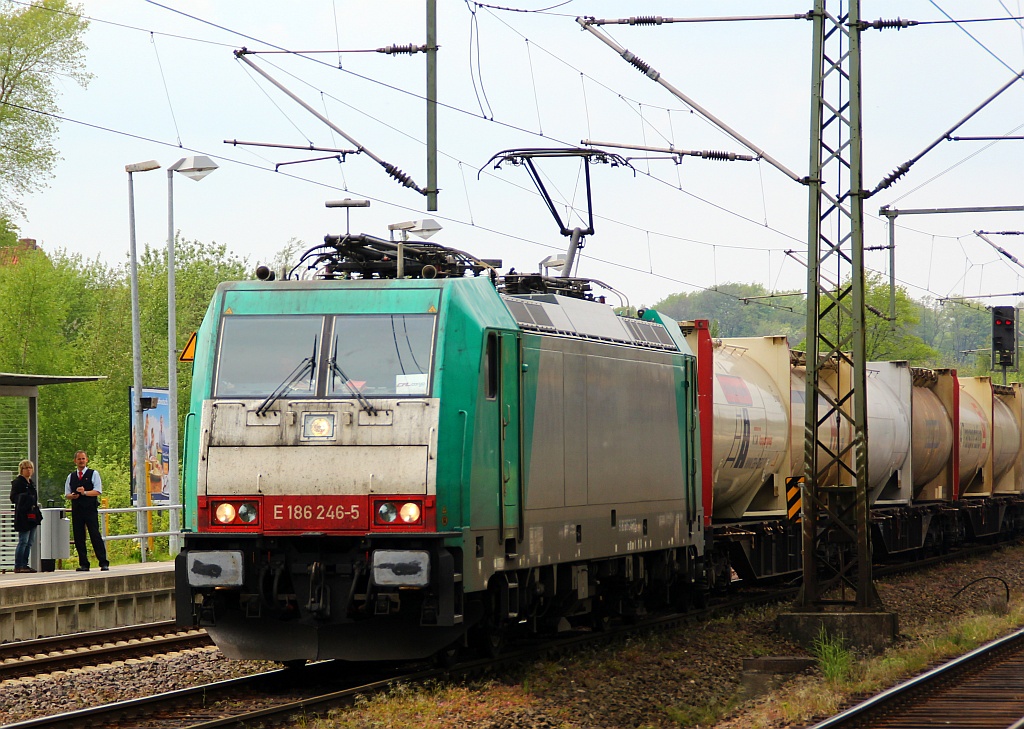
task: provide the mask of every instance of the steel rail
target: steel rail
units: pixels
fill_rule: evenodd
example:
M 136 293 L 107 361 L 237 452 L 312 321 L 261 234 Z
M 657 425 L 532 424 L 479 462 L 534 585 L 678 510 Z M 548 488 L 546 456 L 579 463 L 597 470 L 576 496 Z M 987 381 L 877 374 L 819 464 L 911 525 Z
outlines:
M 1024 650 L 1024 628 L 986 644 L 940 666 L 874 696 L 826 720 L 813 725 L 808 729 L 836 729 L 853 726 L 885 709 L 890 708 L 897 702 L 906 700 L 931 689 L 941 682 L 957 677 L 961 673 L 975 669 L 978 665 L 991 660 L 1000 653 Z

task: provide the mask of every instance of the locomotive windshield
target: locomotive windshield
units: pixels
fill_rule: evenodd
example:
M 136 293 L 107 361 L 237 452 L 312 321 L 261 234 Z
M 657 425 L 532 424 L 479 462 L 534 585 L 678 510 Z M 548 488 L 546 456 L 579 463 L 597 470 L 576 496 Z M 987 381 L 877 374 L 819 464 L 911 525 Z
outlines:
M 429 377 L 434 337 L 435 316 L 430 314 L 385 314 L 381 315 L 346 315 L 334 317 L 331 335 L 331 364 L 327 392 L 327 397 L 352 397 L 356 394 L 373 397 L 429 394 Z
M 310 374 L 293 380 L 280 396 L 288 398 L 312 397 L 316 390 L 315 348 L 319 341 L 324 319 L 318 316 L 230 316 L 223 319 L 215 395 L 221 397 L 267 397 L 288 380 L 305 358 L 314 358 L 314 368 Z
M 375 314 L 327 316 L 295 316 L 234 315 L 223 318 L 214 397 L 281 398 L 308 398 L 320 396 L 335 398 L 422 396 L 428 394 L 436 316 L 431 314 Z

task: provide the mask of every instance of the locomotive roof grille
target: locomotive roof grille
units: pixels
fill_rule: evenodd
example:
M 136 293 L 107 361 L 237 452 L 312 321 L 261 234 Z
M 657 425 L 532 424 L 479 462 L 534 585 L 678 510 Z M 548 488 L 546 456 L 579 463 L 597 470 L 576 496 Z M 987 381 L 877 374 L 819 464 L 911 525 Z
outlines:
M 517 296 L 502 295 L 502 299 L 517 322 L 524 330 L 628 345 L 660 350 L 679 351 L 662 324 L 617 316 L 610 308 L 577 299 L 546 294 Z

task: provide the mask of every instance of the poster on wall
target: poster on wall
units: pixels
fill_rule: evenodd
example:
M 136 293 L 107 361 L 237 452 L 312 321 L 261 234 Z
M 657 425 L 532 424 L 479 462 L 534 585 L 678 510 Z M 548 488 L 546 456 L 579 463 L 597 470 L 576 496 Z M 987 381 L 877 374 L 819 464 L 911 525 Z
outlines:
M 136 483 L 135 412 L 132 406 L 134 395 L 134 387 L 129 387 L 129 395 L 131 462 L 132 504 L 136 506 L 154 505 L 169 502 L 168 482 L 169 458 L 169 444 L 167 438 L 169 431 L 169 399 L 167 389 L 144 388 L 140 391 L 143 402 L 142 422 L 143 424 L 146 483 L 140 499 L 140 490 Z

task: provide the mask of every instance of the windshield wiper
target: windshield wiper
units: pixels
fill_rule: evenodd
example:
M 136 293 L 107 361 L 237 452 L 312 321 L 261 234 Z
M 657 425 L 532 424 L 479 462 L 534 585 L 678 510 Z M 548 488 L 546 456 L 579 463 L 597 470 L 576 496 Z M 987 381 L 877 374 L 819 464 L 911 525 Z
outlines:
M 268 411 L 270 407 L 297 383 L 308 372 L 310 376 L 310 389 L 312 389 L 317 344 L 316 338 L 314 338 L 312 355 L 302 360 L 288 376 L 260 405 L 256 411 L 257 416 L 263 417 Z
M 360 404 L 362 410 L 371 415 L 375 415 L 377 411 L 364 395 L 355 387 L 351 383 L 351 381 L 338 364 L 336 359 L 338 339 L 336 334 L 333 345 L 332 354 L 328 362 L 332 376 L 331 389 L 334 390 L 334 375 L 340 376 L 344 385 Z

